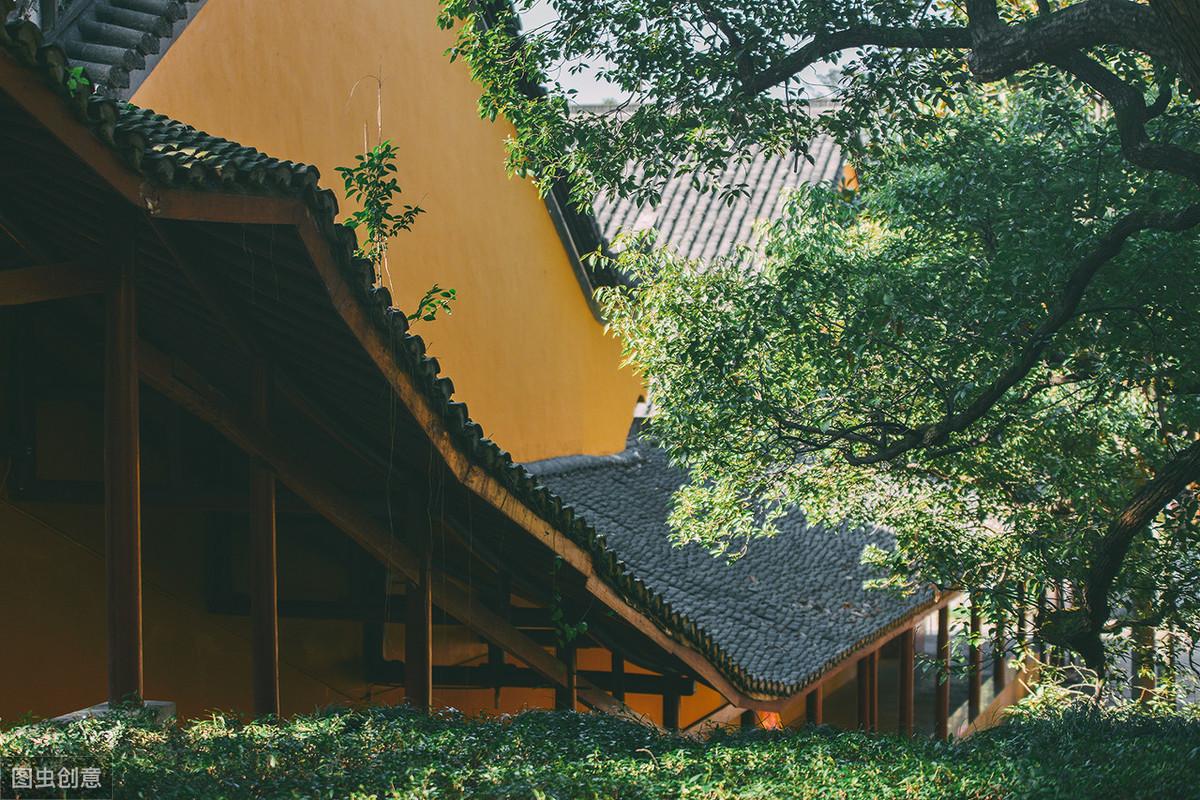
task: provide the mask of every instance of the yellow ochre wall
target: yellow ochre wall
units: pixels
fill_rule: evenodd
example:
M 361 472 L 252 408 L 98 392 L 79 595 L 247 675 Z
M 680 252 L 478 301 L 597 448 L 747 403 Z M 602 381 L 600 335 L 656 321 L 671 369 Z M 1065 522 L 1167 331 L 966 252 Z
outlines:
M 604 454 L 621 451 L 641 385 L 629 369 L 619 369 L 619 346 L 592 316 L 546 208 L 530 183 L 506 176 L 503 140 L 513 131 L 507 122 L 487 123 L 477 116 L 478 89 L 464 67 L 443 55 L 454 35 L 436 28 L 436 0 L 290 0 L 285 4 L 246 0 L 209 0 L 135 94 L 133 102 L 281 158 L 316 164 L 324 187 L 343 193 L 335 167 L 350 164 L 364 148 L 364 128 L 374 144 L 378 104 L 374 76 L 382 76 L 382 131 L 397 144 L 401 200 L 426 208 L 412 231 L 399 234 L 390 251 L 390 285 L 396 305 L 410 310 L 433 283 L 458 290 L 452 316 L 414 325 L 486 433 L 521 461 L 578 453 Z

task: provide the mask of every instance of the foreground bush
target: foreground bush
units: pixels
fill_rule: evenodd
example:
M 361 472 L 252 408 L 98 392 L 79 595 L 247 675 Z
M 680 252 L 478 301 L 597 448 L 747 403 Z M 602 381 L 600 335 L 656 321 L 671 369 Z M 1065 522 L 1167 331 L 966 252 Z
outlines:
M 1200 721 L 1181 714 L 1128 708 L 1104 711 L 1077 706 L 1020 715 L 1001 727 L 953 744 L 870 736 L 817 727 L 783 734 L 762 731 L 719 735 L 704 743 L 657 734 L 640 726 L 605 716 L 532 712 L 500 720 L 467 720 L 455 715 L 422 716 L 405 709 L 349 711 L 297 718 L 283 724 L 246 724 L 222 716 L 167 730 L 135 715 L 65 724 L 44 723 L 16 726 L 0 733 L 0 760 L 40 755 L 84 756 L 112 763 L 116 798 L 389 798 L 892 798 L 1200 798 Z

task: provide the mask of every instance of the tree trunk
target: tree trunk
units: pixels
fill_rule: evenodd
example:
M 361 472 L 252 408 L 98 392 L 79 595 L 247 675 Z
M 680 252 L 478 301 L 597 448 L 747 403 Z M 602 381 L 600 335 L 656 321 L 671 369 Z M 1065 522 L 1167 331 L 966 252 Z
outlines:
M 1200 98 L 1200 4 L 1193 0 L 1150 0 L 1150 5 L 1159 15 L 1163 21 L 1162 27 L 1177 56 L 1182 80 L 1190 90 L 1193 97 Z

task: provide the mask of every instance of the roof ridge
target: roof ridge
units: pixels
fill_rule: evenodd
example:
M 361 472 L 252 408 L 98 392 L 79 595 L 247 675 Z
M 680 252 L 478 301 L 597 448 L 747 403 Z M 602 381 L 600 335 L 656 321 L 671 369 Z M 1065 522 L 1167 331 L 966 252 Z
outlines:
M 579 454 L 553 457 L 531 462 L 526 462 L 521 465 L 527 472 L 536 477 L 551 475 L 559 475 L 592 468 L 607 466 L 635 466 L 645 462 L 646 458 L 641 452 L 639 445 L 635 444 L 618 453 L 606 455 Z

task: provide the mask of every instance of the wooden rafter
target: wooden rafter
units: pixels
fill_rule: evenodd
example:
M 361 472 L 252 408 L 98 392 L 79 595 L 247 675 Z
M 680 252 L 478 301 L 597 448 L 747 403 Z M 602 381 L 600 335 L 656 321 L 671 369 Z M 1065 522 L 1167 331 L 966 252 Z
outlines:
M 21 305 L 103 293 L 113 284 L 111 273 L 98 266 L 90 267 L 70 261 L 15 269 L 0 269 L 0 306 Z

